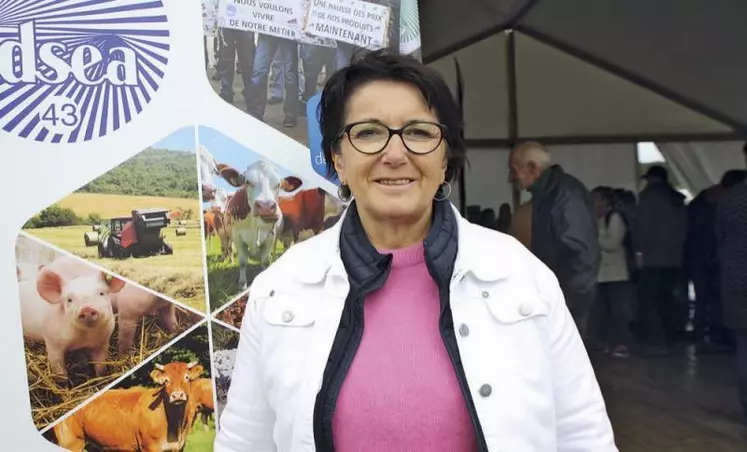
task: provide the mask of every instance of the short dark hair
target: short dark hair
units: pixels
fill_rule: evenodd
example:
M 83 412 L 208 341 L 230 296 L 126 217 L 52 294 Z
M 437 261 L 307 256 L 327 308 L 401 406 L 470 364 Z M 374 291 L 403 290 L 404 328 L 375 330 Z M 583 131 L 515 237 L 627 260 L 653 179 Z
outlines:
M 327 80 L 322 92 L 318 111 L 322 138 L 322 147 L 326 161 L 328 176 L 336 176 L 332 158 L 333 153 L 339 151 L 339 142 L 344 125 L 347 103 L 351 96 L 361 85 L 374 81 L 391 81 L 408 83 L 419 89 L 429 107 L 433 108 L 440 123 L 445 126 L 444 138 L 447 145 L 447 158 L 446 181 L 453 181 L 466 162 L 466 148 L 463 132 L 464 127 L 458 103 L 441 75 L 435 70 L 424 65 L 416 59 L 385 49 L 355 55 L 351 64 L 336 71 Z

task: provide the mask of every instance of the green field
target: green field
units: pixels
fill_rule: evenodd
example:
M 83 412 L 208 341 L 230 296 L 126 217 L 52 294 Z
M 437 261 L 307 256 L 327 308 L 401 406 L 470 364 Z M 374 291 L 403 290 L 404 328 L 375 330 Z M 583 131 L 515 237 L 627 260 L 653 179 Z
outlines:
M 97 213 L 103 218 L 108 218 L 129 215 L 133 209 L 144 208 L 164 208 L 176 211 L 191 209 L 196 219 L 198 217 L 201 207 L 197 199 L 160 197 L 152 196 L 136 196 L 109 194 L 87 193 L 74 193 L 55 203 L 62 207 L 72 209 L 79 216 L 84 218 L 93 213 Z
M 186 452 L 211 452 L 214 448 L 214 442 L 216 434 L 214 421 L 215 415 L 214 413 L 209 420 L 209 429 L 206 431 L 199 416 L 192 429 L 186 438 L 186 442 L 184 450 Z
M 220 240 L 216 236 L 208 246 L 207 251 L 208 284 L 210 309 L 212 313 L 240 294 L 240 289 L 238 285 L 239 269 L 238 260 L 234 249 L 234 259 L 232 264 L 227 260 L 224 261 L 220 259 Z M 247 280 L 250 286 L 254 277 L 263 270 L 257 261 L 249 260 L 247 266 Z M 284 251 L 283 245 L 278 240 L 272 260 L 277 259 Z
M 86 248 L 83 237 L 85 232 L 92 231 L 90 226 L 53 227 L 24 230 L 29 234 L 51 244 L 110 270 L 115 273 L 182 302 L 201 311 L 205 311 L 205 295 L 202 251 L 201 228 L 198 222 L 193 221 L 188 227 L 186 236 L 177 237 L 173 226 L 162 229 L 165 240 L 172 245 L 175 254 L 138 258 L 131 258 L 119 260 L 110 258 L 98 258 L 96 246 Z

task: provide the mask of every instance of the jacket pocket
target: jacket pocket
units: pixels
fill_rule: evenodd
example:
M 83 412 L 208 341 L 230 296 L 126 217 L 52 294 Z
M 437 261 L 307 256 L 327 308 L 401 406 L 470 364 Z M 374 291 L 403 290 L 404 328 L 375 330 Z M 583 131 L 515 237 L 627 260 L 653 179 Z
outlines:
M 517 300 L 485 300 L 486 307 L 494 319 L 503 324 L 514 324 L 529 320 L 535 320 L 546 317 L 549 313 L 549 308 L 541 299 L 531 299 L 530 298 Z
M 281 327 L 307 327 L 313 325 L 316 319 L 315 306 L 308 301 L 299 301 L 307 298 L 284 293 L 282 296 L 269 300 L 265 306 L 263 313 L 263 317 L 266 322 L 271 325 Z

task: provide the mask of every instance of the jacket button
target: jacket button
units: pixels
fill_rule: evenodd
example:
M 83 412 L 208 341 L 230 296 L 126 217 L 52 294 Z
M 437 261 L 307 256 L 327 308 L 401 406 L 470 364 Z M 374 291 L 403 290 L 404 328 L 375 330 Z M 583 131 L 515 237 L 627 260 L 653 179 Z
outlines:
M 489 296 L 489 292 L 487 291 L 483 291 L 482 293 L 482 297 L 484 298 L 488 298 Z
M 283 322 L 287 323 L 292 321 L 294 319 L 294 315 L 293 312 L 289 311 L 285 311 L 284 313 L 283 311 L 282 318 Z
M 533 311 L 531 305 L 528 303 L 522 303 L 519 308 L 519 311 L 521 315 L 526 317 L 527 316 L 531 315 Z
M 492 388 L 489 384 L 485 384 L 480 387 L 479 392 L 482 397 L 489 397 L 492 392 Z
M 459 328 L 459 334 L 463 337 L 465 337 L 469 335 L 469 327 L 465 324 L 461 324 L 461 325 Z
M 273 290 L 272 289 L 269 293 L 270 298 L 271 297 L 274 296 L 275 291 Z

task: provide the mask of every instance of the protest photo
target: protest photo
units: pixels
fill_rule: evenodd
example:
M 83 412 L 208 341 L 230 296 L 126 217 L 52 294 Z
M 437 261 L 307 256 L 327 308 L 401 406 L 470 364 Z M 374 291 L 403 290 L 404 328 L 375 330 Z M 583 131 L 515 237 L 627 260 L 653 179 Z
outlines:
M 318 96 L 328 76 L 336 70 L 349 64 L 352 58 L 362 52 L 384 48 L 411 54 L 419 53 L 420 45 L 417 0 L 203 0 L 203 21 L 205 66 L 212 88 L 223 100 L 307 146 L 314 147 L 308 140 L 314 127 L 318 127 L 313 109 L 307 108 L 313 97 Z

